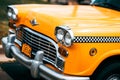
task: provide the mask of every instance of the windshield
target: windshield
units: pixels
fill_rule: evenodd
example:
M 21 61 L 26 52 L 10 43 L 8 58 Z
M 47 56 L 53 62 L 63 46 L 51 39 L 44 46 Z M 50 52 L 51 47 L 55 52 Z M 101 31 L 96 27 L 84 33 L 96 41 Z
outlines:
M 104 7 L 113 9 L 118 10 L 120 10 L 120 0 L 92 0 L 91 4 L 94 5 Z

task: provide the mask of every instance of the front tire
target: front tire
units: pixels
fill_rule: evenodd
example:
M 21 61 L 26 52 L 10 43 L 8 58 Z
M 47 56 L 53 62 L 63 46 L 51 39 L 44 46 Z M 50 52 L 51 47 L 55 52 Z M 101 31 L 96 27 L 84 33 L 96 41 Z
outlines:
M 111 62 L 107 64 L 105 64 L 96 71 L 91 78 L 91 80 L 120 80 L 120 61 L 114 61 L 112 62 Z

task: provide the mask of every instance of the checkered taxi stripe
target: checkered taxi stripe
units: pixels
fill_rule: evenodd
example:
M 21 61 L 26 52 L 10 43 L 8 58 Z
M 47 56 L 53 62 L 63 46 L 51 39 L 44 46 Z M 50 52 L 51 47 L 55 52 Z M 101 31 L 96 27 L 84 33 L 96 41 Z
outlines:
M 119 43 L 120 41 L 120 36 L 75 36 L 74 41 L 72 42 L 77 43 Z

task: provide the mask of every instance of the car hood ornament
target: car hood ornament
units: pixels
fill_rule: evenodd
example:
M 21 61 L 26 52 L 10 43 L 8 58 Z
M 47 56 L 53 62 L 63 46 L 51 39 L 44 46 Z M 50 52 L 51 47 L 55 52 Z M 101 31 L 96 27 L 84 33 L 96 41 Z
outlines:
M 32 25 L 33 26 L 39 25 L 36 19 L 32 19 L 31 21 L 30 19 L 30 22 Z

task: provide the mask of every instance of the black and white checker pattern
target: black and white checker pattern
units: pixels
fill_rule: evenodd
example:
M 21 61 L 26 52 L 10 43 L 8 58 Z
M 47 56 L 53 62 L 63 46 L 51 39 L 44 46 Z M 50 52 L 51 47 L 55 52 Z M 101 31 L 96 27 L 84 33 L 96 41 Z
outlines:
M 120 36 L 75 36 L 74 41 L 72 42 L 77 43 L 119 43 L 120 41 Z

